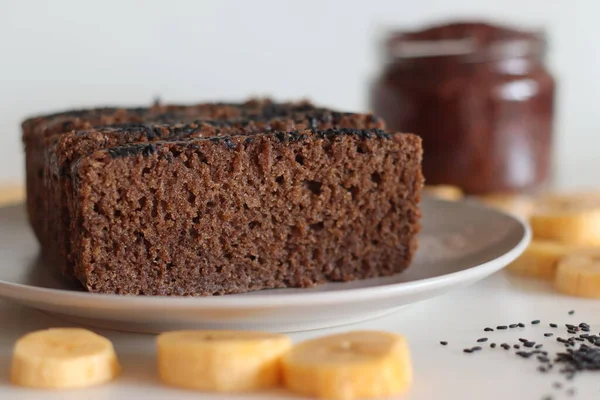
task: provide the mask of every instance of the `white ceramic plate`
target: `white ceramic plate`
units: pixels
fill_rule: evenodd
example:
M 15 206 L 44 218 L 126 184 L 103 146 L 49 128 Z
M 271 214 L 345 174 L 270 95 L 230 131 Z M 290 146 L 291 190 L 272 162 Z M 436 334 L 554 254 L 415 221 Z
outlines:
M 323 328 L 361 321 L 390 313 L 402 306 L 430 298 L 475 282 L 503 268 L 522 253 L 530 241 L 530 231 L 527 225 L 515 218 L 472 202 L 449 202 L 425 198 L 422 205 L 423 215 L 423 230 L 420 236 L 420 248 L 412 265 L 406 272 L 394 276 L 347 283 L 333 283 L 309 289 L 276 289 L 245 294 L 198 298 L 174 297 L 142 297 L 92 294 L 70 289 L 60 280 L 48 273 L 39 260 L 37 243 L 29 227 L 23 205 L 0 209 L 0 297 L 54 314 L 70 321 L 103 328 L 150 333 L 185 328 L 250 329 L 284 332 Z

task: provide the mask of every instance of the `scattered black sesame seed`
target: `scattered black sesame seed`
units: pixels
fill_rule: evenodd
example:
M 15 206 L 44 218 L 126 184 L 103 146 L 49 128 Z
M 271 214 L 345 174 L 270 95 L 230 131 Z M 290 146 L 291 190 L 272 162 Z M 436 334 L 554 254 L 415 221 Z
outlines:
M 557 328 L 558 326 L 558 325 L 554 323 L 550 323 L 549 326 L 552 328 Z
M 525 326 L 525 324 L 523 323 L 518 323 L 518 326 L 522 328 L 526 327 Z
M 570 315 L 574 315 L 575 313 L 575 311 L 573 310 L 571 310 L 567 313 Z
M 440 344 L 443 346 L 445 346 L 449 343 L 446 341 L 440 341 Z
M 508 327 L 504 325 L 500 325 L 502 326 L 497 326 L 496 330 L 497 329 L 500 330 L 504 330 L 508 329 Z
M 547 337 L 552 337 L 553 335 L 553 333 L 544 333 L 544 336 Z
M 517 339 L 522 343 L 526 343 L 530 340 L 522 338 L 521 338 Z
M 520 352 L 516 352 L 515 354 L 523 358 L 530 358 L 532 354 L 528 352 L 522 351 L 518 351 Z
M 569 380 L 569 381 L 574 379 L 575 373 L 573 372 L 574 373 L 569 373 L 566 375 L 566 379 Z
M 506 343 L 502 343 L 501 346 L 503 349 L 508 350 L 510 349 L 510 345 L 509 345 Z
M 483 343 L 488 341 L 488 338 L 480 338 L 478 339 L 477 340 L 478 343 Z
M 520 346 L 517 344 L 516 343 L 513 347 L 515 348 L 513 349 L 520 349 Z
M 487 327 L 483 330 L 486 332 L 490 332 L 494 331 L 494 329 L 489 327 Z
M 534 347 L 536 343 L 534 342 L 527 342 L 523 344 L 525 347 L 530 348 Z
M 572 379 L 577 372 L 585 370 L 600 370 L 600 349 L 590 347 L 584 344 L 581 344 L 578 349 L 569 349 L 564 353 L 558 353 L 554 362 L 561 363 L 565 366 L 560 372 L 564 374 L 568 380 Z
M 543 347 L 543 344 L 538 344 L 534 346 L 535 349 L 539 349 Z
M 565 324 L 565 326 L 569 329 L 576 329 L 577 327 L 575 325 L 569 324 Z
M 548 372 L 548 369 L 546 367 L 542 366 L 540 366 L 539 368 L 538 366 L 538 371 L 544 373 Z
M 470 349 L 474 352 L 477 351 L 481 351 L 482 349 L 482 347 L 476 346 Z
M 472 349 L 467 348 L 463 349 L 463 352 L 466 353 L 471 353 L 474 351 L 470 350 Z
M 495 348 L 496 347 L 496 343 L 491 343 L 490 346 L 491 348 Z
M 509 328 L 514 329 L 512 328 L 517 328 L 518 326 L 518 324 L 511 324 L 510 323 Z
M 536 325 L 540 323 L 540 320 L 535 320 L 531 321 L 532 326 L 533 325 Z

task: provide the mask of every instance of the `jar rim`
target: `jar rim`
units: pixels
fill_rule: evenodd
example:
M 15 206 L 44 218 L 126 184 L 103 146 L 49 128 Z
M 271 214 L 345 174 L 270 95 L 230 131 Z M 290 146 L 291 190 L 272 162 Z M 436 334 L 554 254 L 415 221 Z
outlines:
M 502 30 L 512 34 L 501 38 L 488 38 L 484 40 L 468 33 L 451 38 L 423 38 L 417 36 L 428 31 L 414 32 L 407 31 L 403 32 L 396 31 L 389 35 L 384 43 L 386 58 L 394 60 L 406 60 L 427 59 L 439 57 L 452 57 L 463 58 L 467 61 L 483 61 L 513 57 L 544 56 L 547 48 L 546 32 L 542 29 L 527 31 L 516 30 L 490 25 L 483 25 L 490 29 Z

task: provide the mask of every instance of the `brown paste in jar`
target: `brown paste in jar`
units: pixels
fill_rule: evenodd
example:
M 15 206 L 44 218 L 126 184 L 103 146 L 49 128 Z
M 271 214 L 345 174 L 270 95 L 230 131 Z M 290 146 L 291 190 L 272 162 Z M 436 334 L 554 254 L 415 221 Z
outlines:
M 481 23 L 456 23 L 431 28 L 417 32 L 392 34 L 386 43 L 387 62 L 382 74 L 373 84 L 371 101 L 373 110 L 384 118 L 390 129 L 419 134 L 423 139 L 424 153 L 423 170 L 428 184 L 455 184 L 469 194 L 534 190 L 550 178 L 555 85 L 554 80 L 544 65 L 545 41 L 539 33 L 522 31 Z

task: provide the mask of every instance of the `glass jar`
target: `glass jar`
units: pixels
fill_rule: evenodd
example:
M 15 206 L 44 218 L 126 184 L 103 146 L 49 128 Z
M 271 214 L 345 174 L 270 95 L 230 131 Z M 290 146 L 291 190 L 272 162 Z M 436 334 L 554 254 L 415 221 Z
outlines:
M 416 32 L 394 33 L 385 43 L 386 62 L 382 74 L 374 83 L 371 94 L 371 104 L 373 111 L 384 119 L 391 130 L 416 133 L 422 137 L 424 149 L 423 169 L 427 184 L 446 184 L 457 185 L 470 194 L 523 191 L 538 188 L 550 179 L 555 87 L 554 80 L 544 64 L 546 46 L 543 35 L 535 32 L 527 32 L 481 23 L 454 23 Z

